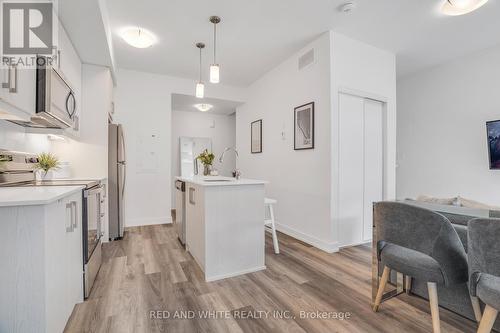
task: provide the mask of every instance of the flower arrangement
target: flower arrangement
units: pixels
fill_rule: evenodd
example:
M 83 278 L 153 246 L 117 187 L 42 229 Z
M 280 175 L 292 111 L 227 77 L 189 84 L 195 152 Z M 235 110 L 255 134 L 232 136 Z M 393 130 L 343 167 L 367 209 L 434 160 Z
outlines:
M 50 153 L 42 153 L 37 156 L 37 158 L 38 162 L 34 165 L 35 170 L 43 170 L 44 172 L 44 178 L 50 170 L 54 170 L 59 169 L 60 165 L 59 159 L 54 155 Z
M 204 151 L 197 156 L 197 160 L 199 160 L 204 166 L 204 174 L 205 176 L 210 175 L 210 170 L 213 162 L 215 158 L 215 155 L 211 152 L 209 152 L 206 148 Z

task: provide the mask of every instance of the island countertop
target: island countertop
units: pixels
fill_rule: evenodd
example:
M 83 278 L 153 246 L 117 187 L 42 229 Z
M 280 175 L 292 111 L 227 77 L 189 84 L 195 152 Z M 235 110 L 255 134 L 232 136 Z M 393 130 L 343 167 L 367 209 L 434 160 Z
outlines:
M 231 177 L 215 176 L 196 176 L 194 177 L 177 177 L 178 180 L 198 185 L 203 186 L 227 186 L 250 185 L 263 185 L 268 183 L 267 181 L 250 179 L 243 178 L 237 179 Z
M 82 190 L 84 186 L 77 185 L 79 186 L 38 186 L 16 187 L 4 187 L 0 188 L 0 207 L 22 206 L 41 205 L 48 204 Z

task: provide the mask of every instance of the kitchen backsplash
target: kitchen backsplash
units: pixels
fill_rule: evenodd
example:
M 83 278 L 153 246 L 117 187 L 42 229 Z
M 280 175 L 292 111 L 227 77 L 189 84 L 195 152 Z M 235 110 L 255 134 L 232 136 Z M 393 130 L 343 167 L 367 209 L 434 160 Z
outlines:
M 17 151 L 21 151 L 35 153 L 50 151 L 51 143 L 45 134 L 37 134 L 25 133 L 23 127 L 8 122 L 4 120 L 0 120 L 0 149 L 4 149 Z

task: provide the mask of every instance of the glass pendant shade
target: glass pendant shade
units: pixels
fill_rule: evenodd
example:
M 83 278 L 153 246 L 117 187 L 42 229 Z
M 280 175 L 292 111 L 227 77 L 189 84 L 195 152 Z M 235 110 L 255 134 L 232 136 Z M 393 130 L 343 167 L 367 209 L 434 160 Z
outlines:
M 215 84 L 220 82 L 220 68 L 218 64 L 212 64 L 210 67 L 210 82 Z
M 195 94 L 197 98 L 204 98 L 204 84 L 202 82 L 198 82 L 196 85 L 196 92 Z

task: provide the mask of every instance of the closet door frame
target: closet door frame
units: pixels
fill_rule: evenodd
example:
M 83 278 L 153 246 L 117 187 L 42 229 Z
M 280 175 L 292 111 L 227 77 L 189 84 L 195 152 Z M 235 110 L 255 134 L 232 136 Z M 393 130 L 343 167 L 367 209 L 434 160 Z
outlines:
M 387 107 L 388 99 L 382 96 L 358 90 L 342 87 L 338 91 L 337 95 L 338 101 L 338 113 L 336 119 L 338 123 L 338 128 L 339 132 L 334 135 L 337 135 L 338 148 L 340 149 L 341 142 L 340 141 L 340 117 L 341 113 L 340 104 L 341 94 L 350 95 L 359 98 L 373 100 L 382 103 L 382 182 L 382 200 L 387 200 L 387 174 L 388 170 L 387 165 L 387 151 L 388 147 L 387 134 Z M 336 202 L 337 209 L 340 209 L 340 189 L 338 185 L 341 183 L 340 178 L 341 174 L 340 167 L 340 153 L 338 149 L 335 155 L 337 168 L 336 179 L 337 188 L 333 190 L 337 191 Z M 342 244 L 342 238 L 340 234 L 338 234 L 338 239 L 340 243 L 338 248 L 360 245 L 358 244 Z M 338 223 L 340 222 L 340 216 L 338 211 L 336 214 Z M 369 240 L 366 242 L 361 242 L 361 244 L 369 242 Z M 336 229 L 338 233 L 340 230 Z

